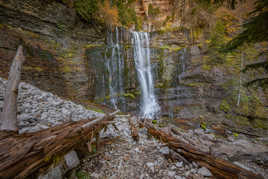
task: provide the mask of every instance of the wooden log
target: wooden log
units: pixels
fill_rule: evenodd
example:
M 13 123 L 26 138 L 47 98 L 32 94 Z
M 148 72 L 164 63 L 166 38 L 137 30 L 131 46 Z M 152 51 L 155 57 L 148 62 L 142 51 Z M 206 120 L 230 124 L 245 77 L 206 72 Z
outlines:
M 208 153 L 199 150 L 191 145 L 184 142 L 177 138 L 158 129 L 148 122 L 143 123 L 143 125 L 147 128 L 149 133 L 154 136 L 158 138 L 162 141 L 168 144 L 169 147 L 180 154 L 188 160 L 194 161 L 198 163 L 202 166 L 207 167 L 212 172 L 215 177 L 219 178 L 230 179 L 230 178 L 235 179 L 241 178 L 250 179 L 260 179 L 264 178 L 260 175 L 257 175 L 252 172 L 242 168 L 228 161 L 222 159 L 216 158 Z
M 23 47 L 19 46 L 15 57 L 14 58 L 9 74 L 7 87 L 6 92 L 4 99 L 3 112 L 2 110 L 1 117 L 1 123 L 0 130 L 3 131 L 12 131 L 16 132 L 18 131 L 17 120 L 17 102 L 18 88 L 21 76 L 21 69 L 22 65 L 25 60 L 25 58 L 23 54 Z
M 53 161 L 53 157 L 62 156 L 67 152 L 72 149 L 81 144 L 88 142 L 97 129 L 98 130 L 104 127 L 107 123 L 107 121 L 111 121 L 114 117 L 114 113 L 101 118 L 95 119 L 82 120 L 77 122 L 68 122 L 39 132 L 17 135 L 19 134 L 2 131 L 0 133 L 0 178 L 24 178 L 28 176 L 36 171 L 41 167 L 49 165 Z

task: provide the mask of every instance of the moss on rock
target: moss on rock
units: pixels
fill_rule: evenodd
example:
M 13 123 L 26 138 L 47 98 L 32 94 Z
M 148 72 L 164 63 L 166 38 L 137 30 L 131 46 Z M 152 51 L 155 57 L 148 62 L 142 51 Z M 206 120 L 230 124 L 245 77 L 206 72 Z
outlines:
M 221 110 L 227 113 L 231 111 L 231 107 L 230 106 L 226 100 L 223 100 L 221 104 L 220 105 L 220 110 Z

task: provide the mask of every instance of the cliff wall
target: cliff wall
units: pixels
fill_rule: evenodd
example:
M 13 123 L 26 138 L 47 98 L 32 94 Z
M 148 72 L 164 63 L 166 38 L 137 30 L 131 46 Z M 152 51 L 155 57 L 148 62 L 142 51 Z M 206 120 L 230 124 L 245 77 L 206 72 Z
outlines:
M 236 24 L 240 22 L 240 18 L 245 12 L 238 13 L 239 9 L 235 12 L 222 8 L 209 15 L 198 6 L 194 4 L 185 3 L 182 7 L 183 11 L 175 11 L 182 14 L 173 15 L 178 19 L 170 19 L 163 23 L 168 16 L 172 16 L 174 5 L 169 1 L 144 1 L 135 5 L 138 16 L 149 18 L 144 23 L 146 28 L 151 23 L 150 43 L 151 59 L 155 83 L 155 91 L 161 106 L 162 116 L 168 119 L 213 119 L 228 119 L 232 123 L 247 125 L 252 125 L 251 117 L 257 119 L 252 123 L 255 127 L 267 129 L 267 122 L 262 120 L 268 115 L 267 107 L 268 91 L 260 87 L 256 90 L 246 88 L 242 85 L 247 81 L 256 77 L 260 72 L 241 73 L 242 68 L 248 63 L 253 62 L 261 51 L 267 48 L 267 43 L 250 46 L 246 46 L 232 53 L 224 54 L 219 51 L 224 42 L 228 41 L 239 29 Z M 93 103 L 105 104 L 112 107 L 110 103 L 111 96 L 109 90 L 111 78 L 107 69 L 107 62 L 112 53 L 113 49 L 108 42 L 108 33 L 112 33 L 112 37 L 115 41 L 115 28 L 107 29 L 83 22 L 76 14 L 75 10 L 55 1 L 10 1 L 0 0 L 0 76 L 7 79 L 9 68 L 18 44 L 24 44 L 27 61 L 23 67 L 22 80 L 40 88 L 92 108 Z M 119 33 L 120 53 L 124 60 L 123 73 L 123 83 L 124 93 L 117 93 L 121 100 L 119 105 L 123 111 L 137 112 L 139 108 L 140 90 L 136 75 L 130 32 L 122 28 L 118 28 Z M 155 20 L 160 22 L 160 28 L 156 28 Z M 152 4 L 150 11 L 156 12 L 154 17 L 152 12 L 148 13 L 150 4 Z M 260 55 L 259 60 L 268 58 Z M 193 12 L 190 17 L 189 12 Z

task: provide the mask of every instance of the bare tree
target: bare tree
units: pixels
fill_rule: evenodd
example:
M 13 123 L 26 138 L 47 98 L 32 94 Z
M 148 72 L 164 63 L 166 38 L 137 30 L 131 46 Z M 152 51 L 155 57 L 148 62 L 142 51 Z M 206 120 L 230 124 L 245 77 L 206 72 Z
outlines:
M 25 60 L 25 58 L 23 52 L 23 47 L 20 45 L 17 50 L 16 55 L 13 60 L 13 61 L 9 74 L 7 87 L 5 93 L 3 110 L 1 116 L 1 123 L 0 130 L 11 131 L 17 132 L 18 131 L 17 120 L 17 103 L 18 87 L 20 82 L 21 74 L 21 69 L 22 65 Z

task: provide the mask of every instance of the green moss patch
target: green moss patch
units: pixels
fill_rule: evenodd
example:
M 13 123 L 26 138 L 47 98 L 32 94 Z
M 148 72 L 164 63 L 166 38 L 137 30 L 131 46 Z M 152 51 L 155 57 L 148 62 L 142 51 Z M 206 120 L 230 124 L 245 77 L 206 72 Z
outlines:
M 225 111 L 223 112 L 227 112 L 226 113 L 231 111 L 231 107 L 230 106 L 226 100 L 223 100 L 221 104 L 220 105 L 220 110 Z
M 80 170 L 76 172 L 76 177 L 79 179 L 90 179 L 91 178 L 90 174 L 84 171 L 82 171 Z

